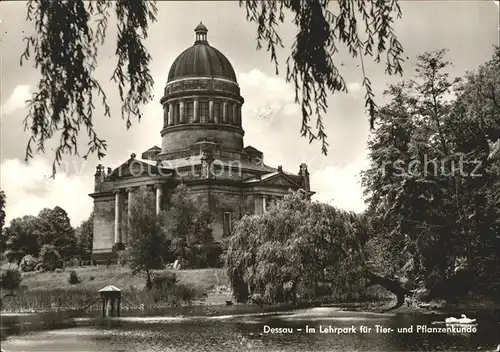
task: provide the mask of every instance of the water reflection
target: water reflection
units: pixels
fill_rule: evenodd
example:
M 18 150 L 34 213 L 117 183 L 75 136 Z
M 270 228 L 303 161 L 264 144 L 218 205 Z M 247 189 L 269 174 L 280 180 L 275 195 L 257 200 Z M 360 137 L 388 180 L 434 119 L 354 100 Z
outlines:
M 497 335 L 499 326 L 492 316 L 478 319 L 477 334 L 415 333 L 397 333 L 397 328 L 421 325 L 435 326 L 431 322 L 445 317 L 427 316 L 411 316 L 350 312 L 337 308 L 316 308 L 281 312 L 226 314 L 218 316 L 185 315 L 176 317 L 166 316 L 129 316 L 104 320 L 95 315 L 75 316 L 68 314 L 47 314 L 31 316 L 2 317 L 2 336 L 10 335 L 1 345 L 8 351 L 204 351 L 420 351 L 430 350 L 435 351 L 491 349 L 499 343 Z M 341 328 L 355 326 L 356 333 L 325 334 L 319 332 L 319 325 Z M 293 328 L 294 334 L 263 334 L 263 325 L 273 328 Z M 394 332 L 380 333 L 374 332 L 376 325 L 392 328 Z M 373 328 L 370 332 L 360 332 L 360 325 Z M 306 333 L 305 326 L 316 328 L 316 333 Z

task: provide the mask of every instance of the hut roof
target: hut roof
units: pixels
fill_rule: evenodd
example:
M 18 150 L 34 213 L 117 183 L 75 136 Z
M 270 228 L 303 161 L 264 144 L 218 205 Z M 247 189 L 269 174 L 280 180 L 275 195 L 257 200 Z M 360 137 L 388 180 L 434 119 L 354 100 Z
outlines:
M 115 286 L 111 285 L 107 285 L 99 290 L 98 292 L 121 292 L 121 289 L 120 289 Z

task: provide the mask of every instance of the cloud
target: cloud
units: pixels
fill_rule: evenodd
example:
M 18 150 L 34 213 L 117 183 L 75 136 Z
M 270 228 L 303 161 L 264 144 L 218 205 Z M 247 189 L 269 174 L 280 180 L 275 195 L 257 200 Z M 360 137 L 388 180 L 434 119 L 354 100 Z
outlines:
M 356 93 L 360 91 L 362 87 L 362 85 L 360 83 L 356 82 L 352 82 L 347 84 L 347 88 L 349 93 Z
M 28 85 L 17 85 L 11 94 L 6 100 L 0 107 L 0 111 L 2 115 L 9 115 L 15 112 L 16 110 L 21 109 L 26 107 L 26 100 L 31 99 L 31 87 Z
M 360 181 L 359 173 L 368 166 L 367 151 L 363 146 L 359 148 L 360 152 L 351 154 L 356 155 L 353 162 L 347 162 L 346 151 L 336 148 L 331 148 L 328 158 L 320 154 L 319 143 L 308 144 L 307 139 L 300 137 L 300 128 L 302 116 L 300 106 L 294 102 L 294 93 L 293 86 L 281 78 L 268 76 L 256 68 L 249 72 L 239 74 L 239 82 L 242 96 L 246 99 L 243 108 L 243 122 L 246 133 L 245 140 L 247 144 L 251 144 L 264 152 L 266 164 L 273 166 L 282 165 L 285 170 L 291 172 L 298 172 L 300 162 L 307 162 L 311 176 L 311 189 L 316 192 L 315 199 L 321 201 L 328 202 L 333 205 L 348 210 L 361 211 L 365 209 Z M 342 116 L 349 112 L 343 104 L 332 104 L 329 114 Z M 351 94 L 361 89 L 361 84 L 354 82 L 349 84 L 349 90 Z M 351 147 L 356 149 L 352 136 L 348 139 Z
M 276 115 L 282 110 L 286 108 L 286 114 L 291 114 L 296 104 L 294 104 L 295 94 L 292 85 L 288 83 L 280 77 L 270 77 L 258 69 L 254 69 L 248 72 L 239 74 L 238 81 L 241 90 L 241 94 L 245 99 L 245 103 L 243 106 L 243 112 L 247 118 L 257 117 L 262 118 L 269 118 Z
M 317 192 L 314 197 L 314 200 L 325 202 L 342 209 L 360 212 L 364 211 L 366 206 L 363 200 L 363 194 L 361 184 L 361 171 L 365 170 L 369 165 L 367 153 L 365 155 L 361 155 L 351 163 L 342 167 L 338 166 L 327 166 L 312 173 L 311 176 L 311 189 Z
M 64 170 L 64 165 L 57 173 L 55 179 L 50 178 L 51 172 L 51 166 L 45 159 L 37 158 L 27 164 L 17 159 L 7 159 L 1 165 L 1 189 L 5 191 L 7 197 L 6 206 L 6 224 L 14 218 L 26 215 L 36 215 L 44 208 L 53 208 L 58 205 L 67 211 L 73 226 L 77 226 L 88 217 L 92 209 L 93 200 L 87 195 L 92 192 L 92 176 L 74 175 L 68 176 L 69 169 Z M 68 164 L 67 168 L 77 166 Z

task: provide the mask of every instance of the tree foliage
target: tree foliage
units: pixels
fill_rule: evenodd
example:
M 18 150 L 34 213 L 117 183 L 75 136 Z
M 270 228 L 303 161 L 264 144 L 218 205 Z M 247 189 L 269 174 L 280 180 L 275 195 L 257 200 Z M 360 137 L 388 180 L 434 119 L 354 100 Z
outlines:
M 59 252 L 54 245 L 47 244 L 47 245 L 42 246 L 39 257 L 40 263 L 43 269 L 47 271 L 53 271 L 59 269 L 63 267 L 63 261 Z
M 77 253 L 77 245 L 75 231 L 71 225 L 70 220 L 66 211 L 60 207 L 57 206 L 52 209 L 43 209 L 38 215 L 41 239 L 41 244 L 51 244 L 55 246 L 59 252 L 63 260 L 68 260 Z
M 287 302 L 313 299 L 323 295 L 346 292 L 354 287 L 365 276 L 366 262 L 363 246 L 368 238 L 369 224 L 365 217 L 354 213 L 339 210 L 329 205 L 308 200 L 305 194 L 299 191 L 291 193 L 264 214 L 247 216 L 238 221 L 231 237 L 227 238 L 225 257 L 224 259 L 236 298 L 241 301 L 247 299 L 248 294 L 258 294 L 266 302 Z M 320 291 L 321 286 L 327 290 Z
M 22 281 L 22 277 L 21 273 L 18 268 L 12 265 L 9 265 L 0 267 L 0 287 L 1 291 L 4 296 L 13 295 L 13 291 L 19 288 Z M 1 304 L 1 299 L 0 302 Z
M 93 211 L 89 216 L 89 218 L 83 221 L 77 229 L 75 230 L 77 239 L 77 245 L 79 253 L 81 259 L 87 261 L 91 259 L 92 250 L 93 242 L 93 235 L 94 215 Z
M 34 144 L 37 151 L 45 152 L 45 142 L 54 137 L 60 139 L 60 144 L 55 150 L 54 173 L 64 154 L 78 153 L 77 145 L 79 129 L 85 129 L 89 140 L 89 147 L 84 156 L 94 153 L 100 158 L 104 156 L 107 146 L 94 129 L 93 112 L 97 93 L 100 97 L 106 117 L 111 114 L 106 95 L 95 75 L 99 47 L 105 42 L 109 18 L 114 7 L 117 20 L 118 36 L 116 47 L 117 65 L 111 77 L 117 84 L 122 103 L 121 114 L 129 128 L 133 117 L 141 118 L 143 105 L 152 100 L 153 79 L 148 68 L 152 59 L 144 44 L 150 24 L 157 20 L 156 1 L 142 1 L 124 0 L 113 2 L 102 0 L 87 2 L 82 0 L 68 1 L 39 1 L 29 0 L 27 6 L 27 19 L 35 24 L 36 34 L 25 39 L 26 47 L 21 57 L 21 64 L 32 56 L 41 77 L 37 88 L 29 102 L 29 110 L 24 126 L 32 134 L 26 150 L 26 159 L 32 157 Z M 328 93 L 347 92 L 340 66 L 335 60 L 341 48 L 345 48 L 353 58 L 359 59 L 366 95 L 366 105 L 372 125 L 376 114 L 376 107 L 370 81 L 365 71 L 363 57 L 371 56 L 379 63 L 385 54 L 387 74 L 402 73 L 402 47 L 392 29 L 393 21 L 402 15 L 397 1 L 351 0 L 334 2 L 326 0 L 296 1 L 240 1 L 240 6 L 245 8 L 247 20 L 257 25 L 257 48 L 266 47 L 279 73 L 277 48 L 284 46 L 278 31 L 280 24 L 290 17 L 298 30 L 287 61 L 286 80 L 294 84 L 297 102 L 302 106 L 302 134 L 311 140 L 320 139 L 323 153 L 327 153 L 327 137 L 322 120 L 327 108 Z
M 386 93 L 391 101 L 381 108 L 377 118 L 377 127 L 369 144 L 371 164 L 364 174 L 363 183 L 369 204 L 369 213 L 374 220 L 377 235 L 372 244 L 385 256 L 382 260 L 392 272 L 431 289 L 431 296 L 449 297 L 471 291 L 486 293 L 499 289 L 498 270 L 500 262 L 497 252 L 499 245 L 499 226 L 498 187 L 500 178 L 497 147 L 500 143 L 500 109 L 496 102 L 500 101 L 499 49 L 497 47 L 493 59 L 475 71 L 467 74 L 464 79 L 453 79 L 446 73 L 451 64 L 445 58 L 445 49 L 419 55 L 415 79 L 390 86 Z
M 136 272 L 145 272 L 146 276 L 146 287 L 151 290 L 152 286 L 151 270 L 164 268 L 164 259 L 168 251 L 168 243 L 165 231 L 163 214 L 156 214 L 156 200 L 153 192 L 145 186 L 134 192 L 132 203 L 129 205 L 131 208 L 131 215 L 128 221 L 127 231 L 128 233 L 128 244 L 127 248 L 128 262 L 131 268 Z
M 6 256 L 9 261 L 19 264 L 22 258 L 26 255 L 38 256 L 41 246 L 40 235 L 37 216 L 26 215 L 21 218 L 16 218 L 11 221 L 10 226 L 5 228 L 6 244 Z
M 54 246 L 62 258 L 62 260 L 68 260 L 78 252 L 75 231 L 71 225 L 70 220 L 65 210 L 57 206 L 53 209 L 43 208 L 37 216 L 27 215 L 20 218 L 16 218 L 12 220 L 9 227 L 5 227 L 4 234 L 6 238 L 5 253 L 9 261 L 19 263 L 24 256 L 30 255 L 38 258 L 42 246 L 46 245 L 50 245 Z
M 23 257 L 19 265 L 19 269 L 20 268 L 22 272 L 29 272 L 33 271 L 37 269 L 39 263 L 38 258 L 28 254 Z
M 5 192 L 2 190 L 0 190 L 0 236 L 2 235 L 4 226 L 5 224 L 5 211 L 6 199 Z
M 213 214 L 205 207 L 199 204 L 184 184 L 182 184 L 176 187 L 171 199 L 169 208 L 165 215 L 166 219 L 166 227 L 169 239 L 172 239 L 172 250 L 175 257 L 181 257 L 186 261 L 188 266 L 196 266 L 201 261 L 196 258 L 204 255 L 205 249 L 209 250 L 213 242 L 213 237 L 211 225 L 213 221 Z

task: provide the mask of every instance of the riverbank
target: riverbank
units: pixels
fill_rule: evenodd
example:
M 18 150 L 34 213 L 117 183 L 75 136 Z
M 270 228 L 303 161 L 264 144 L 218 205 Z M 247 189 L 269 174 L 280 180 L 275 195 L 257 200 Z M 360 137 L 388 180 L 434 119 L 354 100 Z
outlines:
M 483 311 L 500 311 L 500 302 L 481 296 L 472 295 L 458 299 L 454 302 L 447 302 L 443 300 L 427 302 L 414 302 L 410 305 L 405 304 L 395 309 L 392 308 L 396 306 L 397 300 L 395 299 L 385 302 L 361 302 L 351 303 L 333 304 L 337 306 L 353 311 L 362 312 L 385 313 L 400 315 L 436 315 L 448 313 Z

